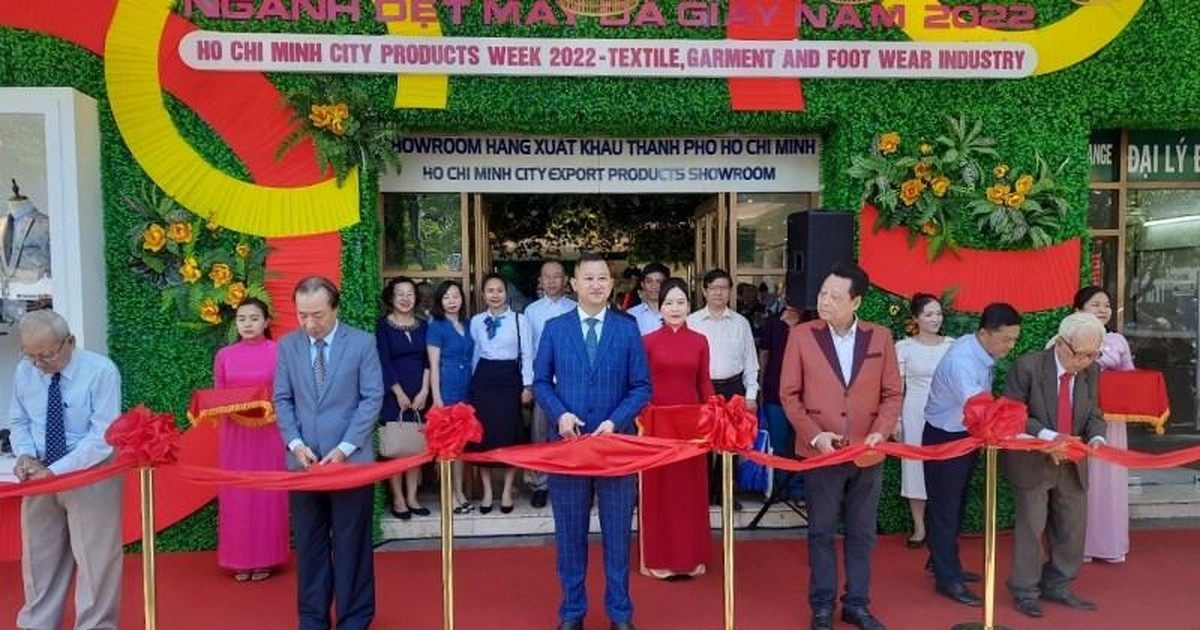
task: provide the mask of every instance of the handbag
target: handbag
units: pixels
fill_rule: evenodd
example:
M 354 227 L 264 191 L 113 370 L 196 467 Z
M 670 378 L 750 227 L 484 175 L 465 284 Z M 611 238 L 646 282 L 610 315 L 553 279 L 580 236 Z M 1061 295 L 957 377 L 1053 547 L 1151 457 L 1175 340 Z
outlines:
M 771 497 L 773 482 L 773 475 L 771 469 L 765 465 L 742 457 L 738 465 L 737 476 L 738 488 L 743 491 L 760 492 L 766 497 Z M 764 429 L 760 429 L 757 434 L 752 446 L 753 451 L 766 454 L 773 454 L 769 432 Z
M 424 431 L 425 425 L 421 413 L 414 409 L 409 409 L 402 412 L 400 420 L 384 423 L 379 430 L 379 453 L 381 457 L 388 458 L 406 457 L 421 454 L 427 449 Z

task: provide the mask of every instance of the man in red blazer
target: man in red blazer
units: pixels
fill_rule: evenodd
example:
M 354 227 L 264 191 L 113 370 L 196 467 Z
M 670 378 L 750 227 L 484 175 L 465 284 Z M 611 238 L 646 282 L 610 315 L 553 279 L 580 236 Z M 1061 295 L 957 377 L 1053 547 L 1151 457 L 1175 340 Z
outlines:
M 890 435 L 899 417 L 902 401 L 901 375 L 889 329 L 859 320 L 855 314 L 869 285 L 867 274 L 853 263 L 836 264 L 822 284 L 817 300 L 818 320 L 796 325 L 789 334 L 781 372 L 780 397 L 787 416 L 797 433 L 796 454 L 805 457 L 828 453 L 852 443 L 878 444 Z M 842 598 L 842 620 L 864 630 L 884 630 L 884 625 L 869 612 L 870 556 L 875 543 L 876 519 L 881 487 L 882 459 L 873 463 L 861 462 L 820 468 L 804 473 L 808 508 L 809 594 L 813 630 L 832 630 L 837 584 L 837 566 L 834 542 L 841 510 L 845 515 L 846 591 Z

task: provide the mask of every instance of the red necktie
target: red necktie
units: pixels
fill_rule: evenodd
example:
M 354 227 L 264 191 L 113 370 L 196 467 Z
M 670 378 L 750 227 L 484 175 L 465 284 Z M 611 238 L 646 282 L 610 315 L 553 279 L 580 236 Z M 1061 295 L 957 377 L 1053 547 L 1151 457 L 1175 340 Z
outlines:
M 1071 401 L 1071 384 L 1074 376 L 1071 372 L 1066 372 L 1059 377 L 1058 404 L 1057 413 L 1058 417 L 1057 422 L 1057 431 L 1063 435 L 1068 436 L 1073 434 L 1073 409 Z

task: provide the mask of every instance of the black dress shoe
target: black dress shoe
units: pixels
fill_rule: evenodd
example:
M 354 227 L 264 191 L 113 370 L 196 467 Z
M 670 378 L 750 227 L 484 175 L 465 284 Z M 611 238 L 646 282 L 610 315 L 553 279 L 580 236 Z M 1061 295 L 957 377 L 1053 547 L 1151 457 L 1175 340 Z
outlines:
M 423 507 L 410 508 L 411 514 L 418 516 L 429 516 L 431 513 L 429 509 L 422 506 Z
M 833 608 L 826 609 L 817 609 L 812 612 L 811 630 L 833 630 Z
M 1073 609 L 1087 611 L 1092 611 L 1097 610 L 1096 604 L 1090 601 L 1080 598 L 1070 592 L 1066 592 L 1061 594 L 1048 594 L 1044 593 L 1040 595 L 1041 599 L 1067 606 Z
M 636 628 L 632 622 L 614 622 L 616 621 L 610 623 L 610 630 L 636 630 Z
M 967 571 L 962 571 L 961 574 L 962 581 L 965 583 L 976 583 L 982 581 L 982 577 L 978 573 Z M 930 556 L 925 564 L 924 568 L 926 572 L 932 575 L 933 573 L 932 559 Z
M 959 584 L 937 585 L 935 588 L 936 592 L 958 603 L 973 607 L 978 607 L 982 606 L 982 599 L 969 590 L 964 584 L 958 583 Z
M 556 628 L 556 630 L 583 630 L 583 623 L 580 619 L 580 621 L 562 621 Z
M 391 514 L 398 519 L 406 521 L 411 519 L 412 512 L 407 509 L 401 510 L 398 509 L 393 506 L 390 509 Z
M 488 514 L 492 511 L 493 507 L 491 504 L 483 505 L 485 504 L 479 504 L 479 512 L 482 514 Z
M 920 539 L 907 538 L 905 545 L 908 549 L 919 549 L 925 547 L 925 539 L 924 537 Z
M 530 503 L 533 508 L 544 508 L 547 504 L 548 494 L 546 490 L 535 490 L 532 494 Z
M 1018 611 L 1027 616 L 1033 618 L 1039 618 L 1043 617 L 1043 612 L 1040 606 L 1036 600 L 1029 598 L 1025 598 L 1021 599 L 1017 599 L 1015 605 Z
M 841 614 L 841 620 L 857 627 L 861 630 L 886 630 L 884 624 L 871 614 L 866 606 L 843 606 Z

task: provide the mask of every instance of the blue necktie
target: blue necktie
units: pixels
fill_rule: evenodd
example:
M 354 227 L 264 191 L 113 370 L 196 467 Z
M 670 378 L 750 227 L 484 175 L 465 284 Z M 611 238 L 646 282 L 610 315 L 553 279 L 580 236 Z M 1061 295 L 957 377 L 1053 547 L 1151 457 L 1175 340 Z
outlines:
M 596 326 L 599 322 L 598 318 L 590 317 L 584 320 L 588 326 L 588 330 L 585 336 L 585 346 L 590 366 L 595 364 L 598 348 L 598 335 L 596 331 Z
M 60 385 L 61 373 L 54 373 L 48 391 L 46 424 L 45 431 L 45 461 L 47 465 L 52 464 L 66 455 L 67 451 L 64 417 L 64 408 Z

